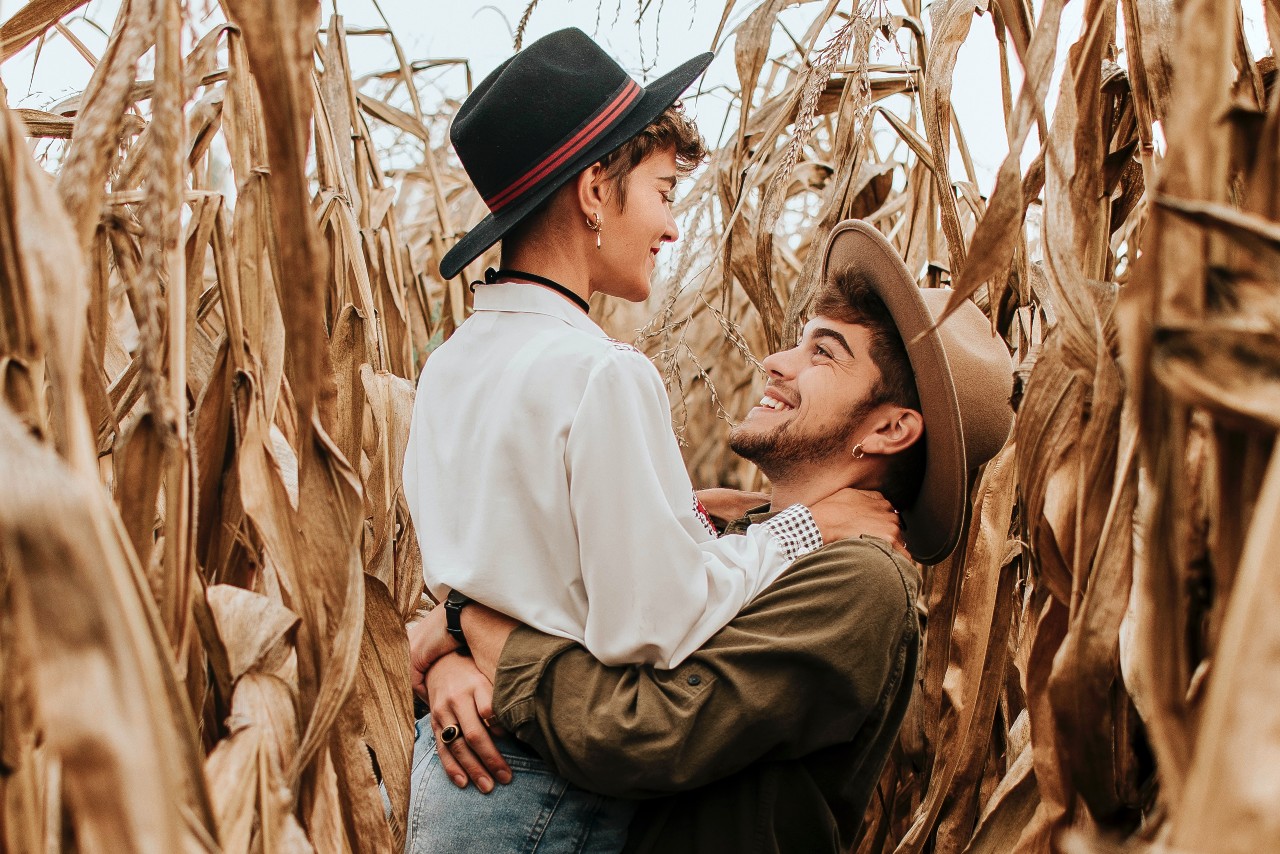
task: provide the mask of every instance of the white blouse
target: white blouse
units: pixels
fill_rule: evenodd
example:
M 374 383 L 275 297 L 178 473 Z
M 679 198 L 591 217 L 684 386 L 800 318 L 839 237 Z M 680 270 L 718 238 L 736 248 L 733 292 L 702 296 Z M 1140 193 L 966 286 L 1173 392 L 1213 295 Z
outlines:
M 780 574 L 794 558 L 822 544 L 809 510 L 798 504 L 742 535 L 717 538 L 701 515 L 671 427 L 668 398 L 656 367 L 635 348 L 609 339 L 589 317 L 563 297 L 542 286 L 510 283 L 477 286 L 473 314 L 427 361 L 418 386 L 403 472 L 405 493 L 422 549 L 426 585 L 438 600 L 454 588 L 542 632 L 579 641 L 603 664 L 646 663 L 672 668 L 699 647 Z

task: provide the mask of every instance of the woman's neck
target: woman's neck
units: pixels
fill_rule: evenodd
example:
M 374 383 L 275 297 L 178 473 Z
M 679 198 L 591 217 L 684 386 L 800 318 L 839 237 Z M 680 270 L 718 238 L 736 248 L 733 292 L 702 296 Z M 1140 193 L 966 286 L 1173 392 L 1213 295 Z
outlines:
M 517 270 L 550 279 L 562 285 L 584 299 L 588 299 L 591 293 L 590 278 L 584 259 L 574 257 L 577 253 L 570 247 L 549 245 L 550 241 L 535 241 L 525 240 L 512 247 L 503 246 L 500 268 L 504 270 Z

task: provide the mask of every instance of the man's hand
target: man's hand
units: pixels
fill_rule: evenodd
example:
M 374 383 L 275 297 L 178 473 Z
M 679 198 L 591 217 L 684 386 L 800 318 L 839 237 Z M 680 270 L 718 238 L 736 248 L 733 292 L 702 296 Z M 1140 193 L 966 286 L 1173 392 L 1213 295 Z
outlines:
M 410 674 L 411 686 L 418 697 L 427 702 L 427 693 L 424 680 L 427 672 L 438 659 L 457 650 L 457 644 L 447 632 L 446 627 L 444 608 L 438 605 L 421 620 L 407 627 L 410 649 Z
M 907 554 L 905 542 L 902 536 L 901 519 L 892 506 L 879 492 L 845 488 L 809 507 L 822 535 L 824 544 L 843 539 L 867 535 L 885 540 L 903 554 Z
M 695 494 L 713 520 L 722 527 L 739 519 L 751 510 L 769 503 L 769 494 L 760 492 L 750 492 L 734 489 L 718 487 L 698 490 Z
M 489 721 L 493 716 L 493 686 L 469 658 L 452 653 L 442 657 L 432 665 L 426 675 L 425 683 L 431 709 L 431 722 L 441 763 L 449 777 L 460 788 L 465 788 L 470 778 L 485 795 L 493 790 L 494 778 L 505 784 L 512 780 L 511 770 L 492 741 Z M 457 727 L 461 734 L 445 743 L 441 733 L 450 726 Z M 502 734 L 501 728 L 493 727 L 493 734 Z

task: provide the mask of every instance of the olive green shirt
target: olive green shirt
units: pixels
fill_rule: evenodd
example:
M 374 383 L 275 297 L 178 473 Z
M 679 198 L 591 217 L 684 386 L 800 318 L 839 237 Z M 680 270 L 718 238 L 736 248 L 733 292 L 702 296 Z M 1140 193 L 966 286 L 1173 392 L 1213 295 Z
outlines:
M 494 706 L 501 722 L 575 784 L 607 795 L 644 799 L 629 829 L 628 852 L 838 852 L 850 847 L 904 716 L 913 686 L 920 637 L 915 604 L 920 579 L 916 569 L 881 540 L 865 538 L 836 542 L 800 558 L 701 649 L 671 671 L 643 665 L 605 667 L 574 642 L 518 627 L 502 652 L 495 683 Z

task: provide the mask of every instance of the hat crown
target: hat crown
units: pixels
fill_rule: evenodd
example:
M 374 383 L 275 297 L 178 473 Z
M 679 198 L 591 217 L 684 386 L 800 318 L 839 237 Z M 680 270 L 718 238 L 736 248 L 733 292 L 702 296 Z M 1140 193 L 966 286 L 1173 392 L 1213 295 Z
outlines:
M 998 453 L 1008 438 L 1014 417 L 1009 402 L 1012 386 L 1012 359 L 1004 342 L 995 334 L 985 314 L 972 302 L 966 300 L 940 324 L 936 324 L 954 293 L 948 289 L 920 289 L 895 247 L 872 225 L 860 220 L 845 220 L 834 227 L 824 250 L 822 268 L 824 281 L 833 271 L 847 270 L 863 277 L 885 304 L 907 348 L 925 423 L 926 463 L 920 492 L 913 506 L 902 509 L 907 547 L 914 558 L 925 565 L 943 560 L 955 547 L 961 536 L 966 518 L 969 473 Z
M 617 149 L 667 110 L 710 63 L 714 54 L 700 53 L 643 88 L 579 29 L 567 28 L 538 40 L 491 72 L 462 104 L 449 135 L 473 185 L 489 207 L 489 214 L 460 238 L 439 261 L 441 278 L 450 279 L 532 213 L 577 174 Z
M 952 377 L 967 468 L 971 470 L 987 462 L 999 452 L 1007 440 L 1013 425 L 1013 412 L 1008 403 L 1012 392 L 1012 362 L 1007 346 L 994 332 L 989 319 L 976 304 L 966 299 L 936 329 Z M 949 288 L 920 289 L 920 294 L 934 322 L 944 313 L 953 293 Z
M 492 211 L 511 199 L 503 196 L 504 191 L 515 188 L 508 196 L 519 196 L 521 178 L 532 175 L 535 184 L 539 165 L 578 142 L 585 145 L 584 135 L 596 135 L 626 114 L 628 106 L 633 106 L 641 90 L 624 69 L 579 29 L 569 27 L 538 39 L 491 72 L 463 102 L 451 127 L 450 138 L 469 177 Z

